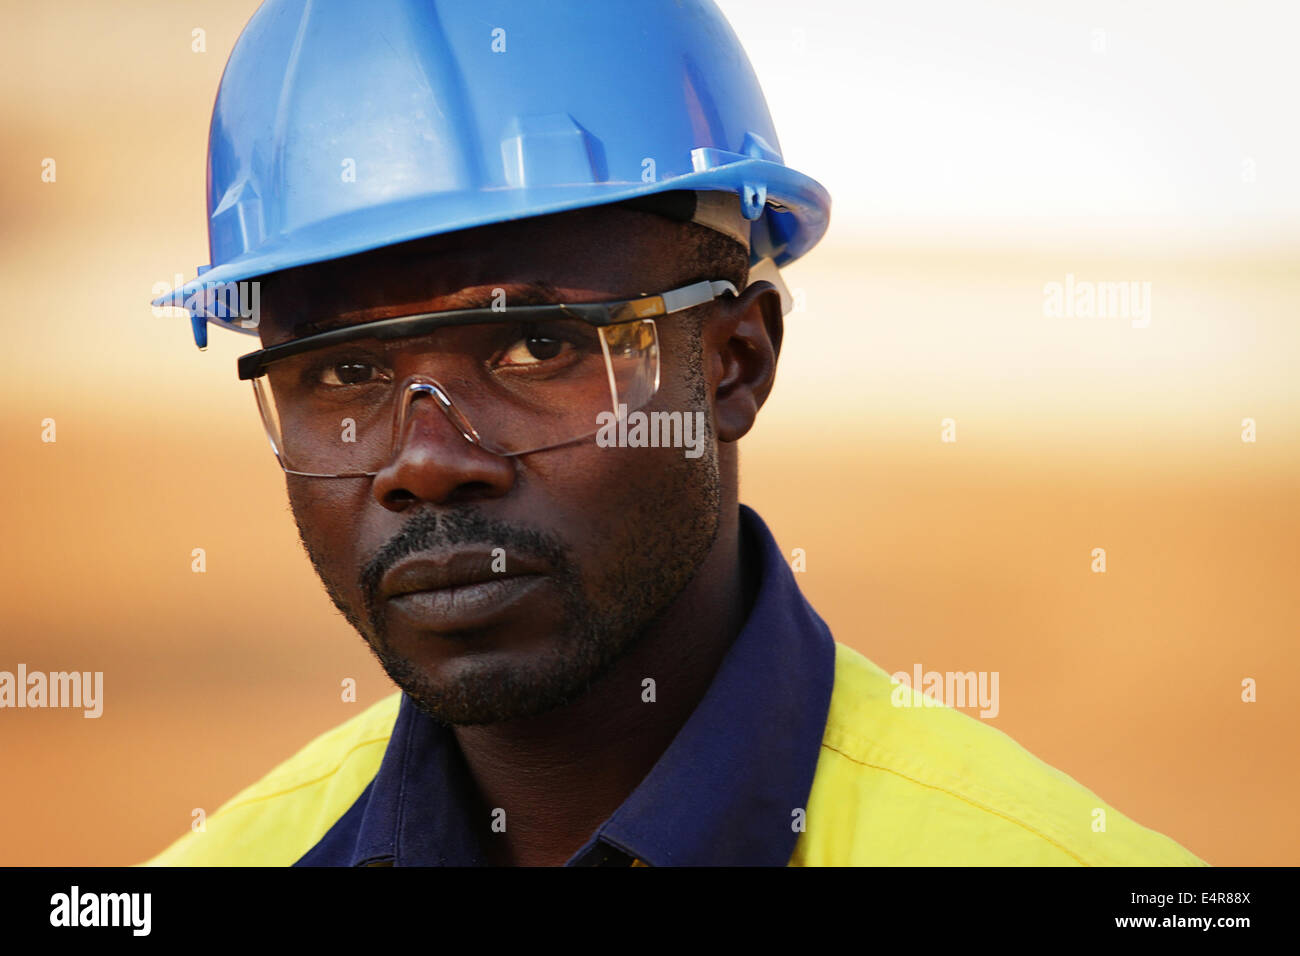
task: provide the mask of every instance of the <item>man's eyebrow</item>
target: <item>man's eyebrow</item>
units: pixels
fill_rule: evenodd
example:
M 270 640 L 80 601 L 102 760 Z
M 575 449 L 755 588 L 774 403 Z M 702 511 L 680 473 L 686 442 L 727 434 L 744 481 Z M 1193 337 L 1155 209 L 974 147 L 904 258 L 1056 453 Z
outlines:
M 495 286 L 485 286 L 456 293 L 449 297 L 442 311 L 465 309 L 488 308 L 502 301 L 507 306 L 518 306 L 556 304 L 562 300 L 554 284 L 541 280 L 535 280 L 530 282 Z M 359 323 L 342 315 L 331 315 L 323 318 L 300 321 L 291 326 L 291 338 L 295 339 L 334 329 L 348 327 Z M 405 314 L 417 314 L 415 310 Z
M 452 308 L 488 308 L 500 301 L 507 306 L 519 306 L 553 304 L 561 303 L 561 298 L 555 286 L 542 280 L 535 280 L 530 282 L 491 287 L 486 286 L 458 293 L 450 297 Z

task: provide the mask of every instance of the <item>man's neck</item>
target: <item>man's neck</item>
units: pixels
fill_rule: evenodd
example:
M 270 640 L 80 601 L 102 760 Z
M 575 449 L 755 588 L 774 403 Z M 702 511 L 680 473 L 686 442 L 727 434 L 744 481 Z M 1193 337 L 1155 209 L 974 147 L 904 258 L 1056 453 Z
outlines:
M 497 724 L 455 728 L 455 733 L 486 811 L 505 810 L 505 831 L 492 832 L 485 814 L 483 840 L 491 863 L 502 865 L 562 865 L 634 790 L 658 760 L 704 696 L 726 652 L 744 624 L 757 587 L 758 569 L 746 565 L 737 507 L 727 508 L 715 544 L 691 582 L 626 656 L 574 703 L 537 717 Z M 654 679 L 655 701 L 644 701 L 644 679 Z

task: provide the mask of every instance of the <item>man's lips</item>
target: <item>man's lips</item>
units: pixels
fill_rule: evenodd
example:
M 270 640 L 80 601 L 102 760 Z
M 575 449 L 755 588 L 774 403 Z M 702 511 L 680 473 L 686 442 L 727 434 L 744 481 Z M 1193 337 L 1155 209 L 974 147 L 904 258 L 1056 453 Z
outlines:
M 506 556 L 505 570 L 493 570 L 494 559 L 489 546 L 480 550 L 448 552 L 423 552 L 407 557 L 392 567 L 381 579 L 379 593 L 382 601 L 418 626 L 435 631 L 465 630 L 488 624 L 542 584 L 550 569 L 526 556 Z
M 452 590 L 489 582 L 498 582 L 515 577 L 547 574 L 550 569 L 527 557 L 507 555 L 499 559 L 493 556 L 491 547 L 474 551 L 422 552 L 403 558 L 381 577 L 379 592 L 381 599 L 386 600 L 415 592 Z M 504 561 L 504 570 L 495 570 L 493 565 Z

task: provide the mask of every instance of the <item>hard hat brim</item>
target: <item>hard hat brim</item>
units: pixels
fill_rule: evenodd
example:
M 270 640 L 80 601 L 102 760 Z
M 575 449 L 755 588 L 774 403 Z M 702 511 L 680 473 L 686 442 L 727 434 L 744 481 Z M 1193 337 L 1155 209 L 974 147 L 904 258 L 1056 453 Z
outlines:
M 245 254 L 206 271 L 172 291 L 152 300 L 154 306 L 183 306 L 198 293 L 214 286 L 247 280 L 278 271 L 349 256 L 411 240 L 471 228 L 606 204 L 664 191 L 681 189 L 743 191 L 763 197 L 763 209 L 751 228 L 751 264 L 768 258 L 777 266 L 785 265 L 813 247 L 828 229 L 830 197 L 819 182 L 780 163 L 759 159 L 746 159 L 653 183 L 607 183 L 497 189 L 431 195 L 377 206 L 327 219 L 295 230 L 292 236 L 275 236 Z M 209 316 L 211 323 L 250 335 L 259 334 L 237 322 Z M 432 221 L 440 224 L 435 230 L 428 227 Z

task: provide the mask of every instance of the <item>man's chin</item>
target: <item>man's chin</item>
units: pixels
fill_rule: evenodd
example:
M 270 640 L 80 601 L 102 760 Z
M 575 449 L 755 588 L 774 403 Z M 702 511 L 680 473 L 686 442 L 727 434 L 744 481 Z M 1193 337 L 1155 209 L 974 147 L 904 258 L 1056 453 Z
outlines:
M 494 655 L 464 655 L 430 668 L 405 657 L 376 651 L 376 656 L 388 675 L 422 712 L 441 723 L 457 726 L 484 725 L 538 716 L 567 705 L 580 697 L 606 667 L 593 667 L 590 660 L 559 660 L 552 658 L 544 662 L 504 660 Z

